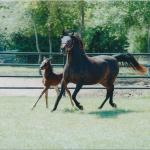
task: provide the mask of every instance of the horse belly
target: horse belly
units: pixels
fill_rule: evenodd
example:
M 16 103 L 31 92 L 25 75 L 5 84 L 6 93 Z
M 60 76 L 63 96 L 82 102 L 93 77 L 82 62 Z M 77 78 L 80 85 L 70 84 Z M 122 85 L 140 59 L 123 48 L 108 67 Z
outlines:
M 102 76 L 101 71 L 97 71 L 99 70 L 97 67 L 96 69 L 92 70 L 94 69 L 90 70 L 92 69 L 86 69 L 79 72 L 70 72 L 70 74 L 69 79 L 70 77 L 70 82 L 74 83 L 75 84 L 81 81 L 84 85 L 90 85 L 97 84 L 99 81 L 101 77 Z
M 53 78 L 55 79 L 50 79 L 43 81 L 43 84 L 46 86 L 55 86 L 59 84 L 61 80 L 60 78 Z

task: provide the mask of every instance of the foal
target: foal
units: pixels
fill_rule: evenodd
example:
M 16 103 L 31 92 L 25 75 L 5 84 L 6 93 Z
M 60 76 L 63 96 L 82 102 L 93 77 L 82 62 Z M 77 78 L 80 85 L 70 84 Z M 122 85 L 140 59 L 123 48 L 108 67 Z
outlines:
M 36 105 L 44 93 L 45 93 L 46 107 L 47 109 L 48 107 L 48 90 L 50 87 L 51 86 L 58 87 L 58 84 L 61 82 L 63 74 L 61 73 L 57 74 L 53 72 L 53 69 L 50 62 L 50 59 L 46 58 L 45 58 L 41 64 L 40 66 L 40 70 L 44 70 L 44 73 L 42 82 L 44 86 L 44 88 L 35 104 L 33 105 L 32 110 L 33 110 L 35 106 L 36 108 Z M 65 90 L 66 90 L 69 96 L 72 106 L 74 106 L 71 95 L 70 91 L 66 88 Z M 58 93 L 57 94 L 59 93 L 58 89 L 57 88 Z

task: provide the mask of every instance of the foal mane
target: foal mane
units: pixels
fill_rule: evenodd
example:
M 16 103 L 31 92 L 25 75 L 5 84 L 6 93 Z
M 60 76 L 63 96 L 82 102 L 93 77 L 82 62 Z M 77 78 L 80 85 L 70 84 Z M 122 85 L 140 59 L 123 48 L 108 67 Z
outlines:
M 50 71 L 53 72 L 53 65 L 52 67 L 50 60 L 48 63 Z

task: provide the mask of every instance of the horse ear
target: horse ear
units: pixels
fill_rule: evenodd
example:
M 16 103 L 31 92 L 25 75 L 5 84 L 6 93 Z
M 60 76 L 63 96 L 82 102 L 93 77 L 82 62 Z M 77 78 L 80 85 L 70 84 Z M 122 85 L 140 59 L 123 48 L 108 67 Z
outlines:
M 72 32 L 71 36 L 74 36 L 74 32 Z
M 65 33 L 65 30 L 63 29 L 62 34 L 64 37 Z
M 44 60 L 48 59 L 44 56 L 43 59 Z
M 64 29 L 62 32 L 62 36 L 67 36 L 68 35 L 68 31 Z
M 52 59 L 52 57 L 48 58 L 48 59 L 49 63 Z

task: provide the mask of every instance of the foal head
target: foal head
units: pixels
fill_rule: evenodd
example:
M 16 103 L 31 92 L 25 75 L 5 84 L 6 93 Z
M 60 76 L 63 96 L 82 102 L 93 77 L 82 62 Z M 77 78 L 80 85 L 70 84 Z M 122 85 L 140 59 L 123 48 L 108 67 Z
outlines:
M 44 70 L 48 69 L 52 70 L 51 62 L 51 58 L 45 58 L 45 56 L 40 66 L 40 70 Z

